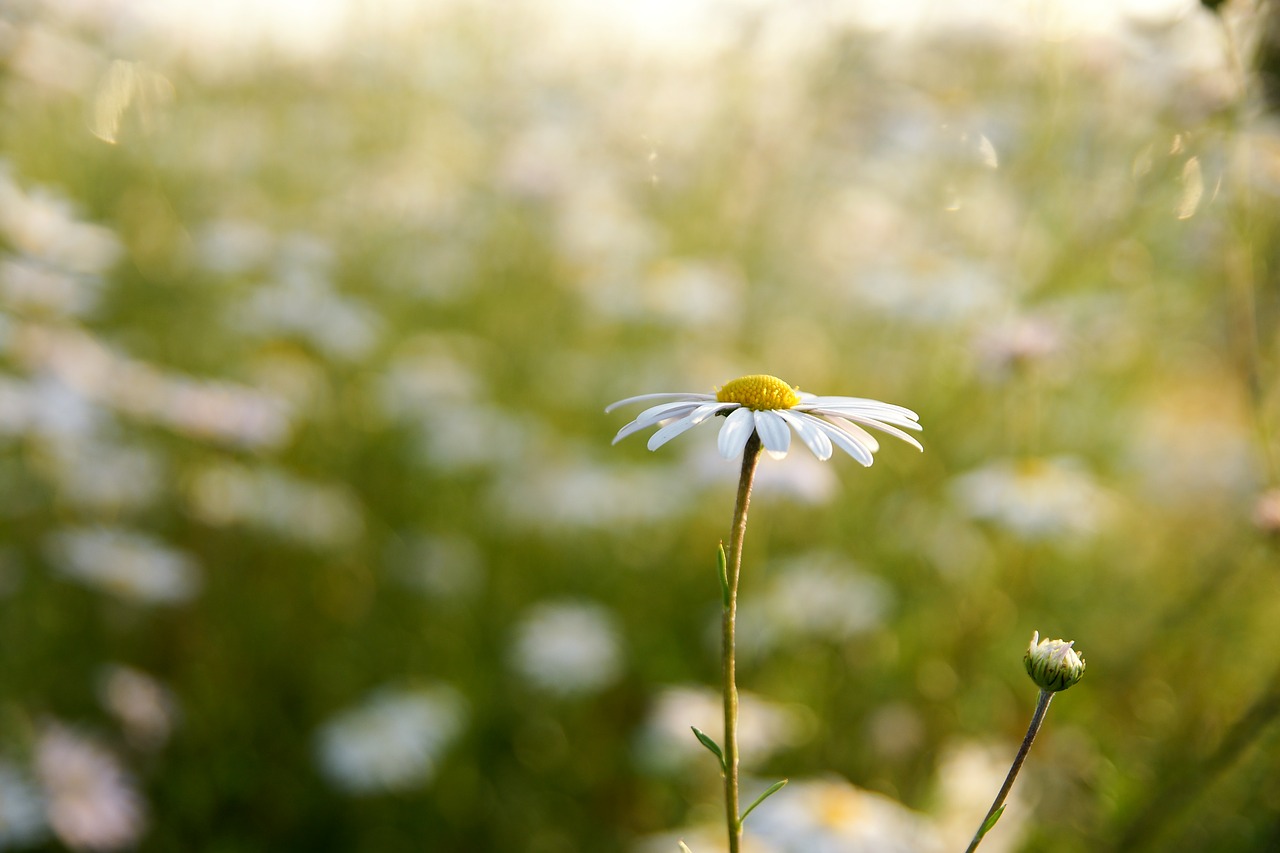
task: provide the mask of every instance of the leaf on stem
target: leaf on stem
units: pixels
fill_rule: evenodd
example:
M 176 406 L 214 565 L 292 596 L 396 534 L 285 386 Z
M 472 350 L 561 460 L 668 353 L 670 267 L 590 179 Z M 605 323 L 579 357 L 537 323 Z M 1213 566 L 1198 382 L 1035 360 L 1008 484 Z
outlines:
M 721 749 L 717 743 L 709 736 L 695 726 L 691 726 L 692 730 L 699 742 L 715 755 L 719 761 L 722 771 L 726 769 L 724 757 Z
M 782 788 L 788 783 L 789 779 L 784 779 L 775 783 L 771 786 L 752 802 L 744 812 L 739 820 L 739 824 L 743 823 L 748 815 L 761 803 L 770 796 Z
M 722 604 L 725 609 L 728 609 L 730 605 L 730 591 L 727 570 L 727 559 L 722 540 L 719 545 L 717 554 L 718 572 L 722 594 Z
M 1007 804 L 1003 804 L 985 820 L 978 832 L 977 839 L 980 840 L 994 827 L 1002 815 Z

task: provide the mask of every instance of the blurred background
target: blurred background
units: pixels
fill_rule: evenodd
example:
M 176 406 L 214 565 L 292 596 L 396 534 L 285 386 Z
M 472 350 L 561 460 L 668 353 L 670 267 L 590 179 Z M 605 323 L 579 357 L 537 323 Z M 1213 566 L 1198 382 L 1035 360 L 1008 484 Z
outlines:
M 792 779 L 747 825 L 752 852 L 962 850 L 998 788 L 1036 701 L 1020 660 L 1033 631 L 1075 640 L 1090 664 L 1085 681 L 1058 699 L 987 851 L 1260 850 L 1280 847 L 1280 598 L 1276 570 L 1276 197 L 1280 192 L 1273 22 L 1250 2 L 827 2 L 164 2 L 157 0 L 7 0 L 0 23 L 0 849 L 28 850 L 383 851 L 658 851 L 723 849 L 718 771 L 687 728 L 718 732 L 716 545 L 728 533 L 737 471 L 704 427 L 651 454 L 640 437 L 609 447 L 634 410 L 603 414 L 610 401 L 653 391 L 706 391 L 743 373 L 770 372 L 811 392 L 883 398 L 920 412 L 926 453 L 888 441 L 873 469 L 796 452 L 762 464 L 744 558 L 740 662 L 747 789 Z

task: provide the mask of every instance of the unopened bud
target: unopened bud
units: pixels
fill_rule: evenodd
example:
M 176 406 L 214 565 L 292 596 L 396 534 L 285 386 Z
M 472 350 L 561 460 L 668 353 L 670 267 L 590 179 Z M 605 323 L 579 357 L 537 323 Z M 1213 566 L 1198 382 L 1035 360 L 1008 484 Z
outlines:
M 1024 659 L 1027 672 L 1035 683 L 1043 690 L 1050 692 L 1057 692 L 1067 689 L 1079 681 L 1085 672 L 1086 665 L 1083 657 L 1073 649 L 1073 641 L 1068 642 L 1060 639 L 1040 641 L 1038 631 L 1034 635 Z

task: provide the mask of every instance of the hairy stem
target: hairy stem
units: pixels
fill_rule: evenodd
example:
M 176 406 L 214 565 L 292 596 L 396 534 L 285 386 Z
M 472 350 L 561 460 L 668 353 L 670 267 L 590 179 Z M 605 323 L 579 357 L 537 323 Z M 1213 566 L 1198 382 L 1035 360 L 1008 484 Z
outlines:
M 745 446 L 736 502 L 727 563 L 728 594 L 722 612 L 722 668 L 724 712 L 724 725 L 725 809 L 730 853 L 739 853 L 742 829 L 739 813 L 739 759 L 737 739 L 738 699 L 736 683 L 735 639 L 738 583 L 751 489 L 761 452 L 760 438 L 754 432 Z
M 1004 804 L 1047 713 L 1053 694 L 1049 691 L 1042 690 L 1039 695 L 1039 699 L 1029 727 L 1003 785 L 965 853 L 974 853 L 984 836 L 984 829 L 989 830 L 988 822 Z

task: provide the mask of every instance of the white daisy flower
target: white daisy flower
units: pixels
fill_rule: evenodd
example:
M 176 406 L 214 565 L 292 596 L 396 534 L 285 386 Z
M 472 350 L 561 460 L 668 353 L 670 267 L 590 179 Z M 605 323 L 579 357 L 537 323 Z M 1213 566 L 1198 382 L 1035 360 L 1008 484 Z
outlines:
M 671 439 L 716 415 L 727 417 L 718 437 L 719 450 L 726 459 L 740 456 L 753 432 L 758 434 L 765 450 L 774 458 L 784 458 L 790 446 L 790 433 L 793 429 L 820 461 L 829 459 L 837 446 L 865 466 L 870 466 L 880 443 L 863 426 L 868 426 L 894 436 L 922 450 L 921 444 L 904 429 L 921 430 L 917 413 L 903 407 L 865 398 L 809 395 L 771 375 L 758 374 L 741 377 L 725 384 L 714 394 L 692 393 L 661 393 L 641 395 L 618 401 L 606 408 L 606 412 L 630 403 L 656 402 L 618 432 L 613 443 L 650 426 L 663 425 L 649 438 L 648 449 L 656 450 Z

